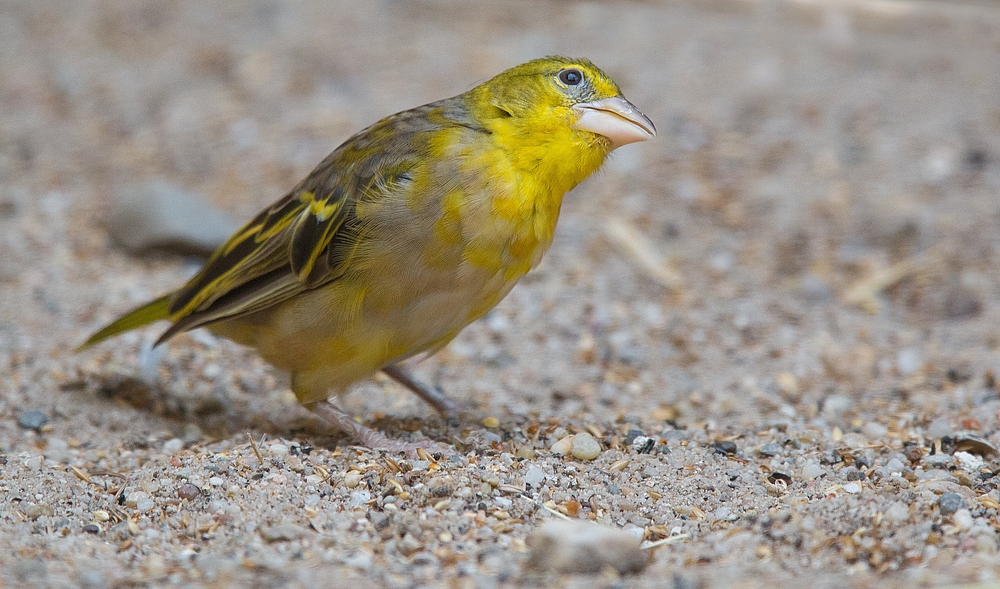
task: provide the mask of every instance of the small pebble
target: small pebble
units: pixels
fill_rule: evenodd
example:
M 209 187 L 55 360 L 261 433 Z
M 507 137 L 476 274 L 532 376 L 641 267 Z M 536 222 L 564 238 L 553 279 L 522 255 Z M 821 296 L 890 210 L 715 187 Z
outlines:
M 18 423 L 21 428 L 32 430 L 38 430 L 43 426 L 50 422 L 49 418 L 44 412 L 37 410 L 28 410 L 21 413 L 18 417 Z
M 31 504 L 26 506 L 23 510 L 24 515 L 30 519 L 34 520 L 44 516 L 50 516 L 54 515 L 54 511 L 52 507 L 47 505 Z
M 780 454 L 782 448 L 780 444 L 776 443 L 769 443 L 763 445 L 759 447 L 758 452 L 763 456 L 768 457 L 772 457 L 776 456 Z
M 524 475 L 524 482 L 531 487 L 536 489 L 540 487 L 546 477 L 544 471 L 536 466 L 531 466 Z
M 864 434 L 870 439 L 877 439 L 887 435 L 888 429 L 885 425 L 875 422 L 868 422 L 864 424 L 862 429 Z
M 598 441 L 592 435 L 587 432 L 582 432 L 573 436 L 571 451 L 573 457 L 580 460 L 592 460 L 598 457 L 601 452 L 601 447 Z
M 178 489 L 177 494 L 180 499 L 188 500 L 192 500 L 198 496 L 200 492 L 198 487 L 190 483 L 183 483 Z
M 958 451 L 952 454 L 964 470 L 971 473 L 976 472 L 984 465 L 984 460 L 979 456 L 966 452 Z
M 280 524 L 261 528 L 260 533 L 263 539 L 268 542 L 292 541 L 307 535 L 307 530 L 301 526 L 291 523 Z
M 483 419 L 483 426 L 490 428 L 495 428 L 499 426 L 499 420 L 494 417 L 487 417 Z
M 844 485 L 843 484 L 843 489 L 846 493 L 851 494 L 856 494 L 861 492 L 861 487 L 859 483 L 855 482 L 850 482 Z
M 572 449 L 574 436 L 570 435 L 562 438 L 553 443 L 549 450 L 556 455 L 569 455 Z
M 184 444 L 182 440 L 178 438 L 173 438 L 163 443 L 163 449 L 164 453 L 170 454 L 174 454 L 180 451 L 184 448 Z
M 640 454 L 649 453 L 654 448 L 656 441 L 654 438 L 645 436 L 637 436 L 632 440 L 631 446 L 634 451 Z
M 824 475 L 825 471 L 820 465 L 816 464 L 809 464 L 802 468 L 801 472 L 801 476 L 805 479 L 814 479 Z
M 270 453 L 276 456 L 287 456 L 289 453 L 289 449 L 286 445 L 278 443 L 269 445 L 268 449 Z
M 351 471 L 344 475 L 344 485 L 348 488 L 353 488 L 357 487 L 360 482 L 362 478 L 361 474 L 355 471 Z
M 737 444 L 731 441 L 718 441 L 711 444 L 711 446 L 716 453 L 730 456 L 735 455 L 738 449 Z
M 647 562 L 646 554 L 640 547 L 640 539 L 622 529 L 585 522 L 567 520 L 547 521 L 529 537 L 530 551 L 527 565 L 538 570 L 566 573 L 597 573 L 608 565 L 620 573 L 634 573 L 642 571 Z
M 941 495 L 938 500 L 938 504 L 941 515 L 945 516 L 949 516 L 954 514 L 965 507 L 965 501 L 963 497 L 957 493 L 949 492 Z
M 147 497 L 139 499 L 136 503 L 136 508 L 138 512 L 144 513 L 152 510 L 155 504 L 153 500 Z

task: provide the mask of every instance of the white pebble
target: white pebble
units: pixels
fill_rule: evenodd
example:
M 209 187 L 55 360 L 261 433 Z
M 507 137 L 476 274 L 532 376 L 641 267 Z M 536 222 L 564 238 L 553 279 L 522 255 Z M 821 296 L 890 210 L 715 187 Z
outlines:
M 572 449 L 574 436 L 570 435 L 562 438 L 551 445 L 550 450 L 553 454 L 560 455 L 569 455 Z
M 536 466 L 532 466 L 527 471 L 524 476 L 525 483 L 536 489 L 539 488 L 546 478 L 545 472 Z
M 269 451 L 276 456 L 283 456 L 288 455 L 289 451 L 288 447 L 283 444 L 277 443 L 269 445 Z
M 164 453 L 170 454 L 174 454 L 178 452 L 184 448 L 184 444 L 182 440 L 178 438 L 172 438 L 164 443 L 163 448 Z
M 802 468 L 801 472 L 801 476 L 805 479 L 814 479 L 821 476 L 825 474 L 825 472 L 823 468 L 817 464 L 813 463 L 814 464 L 809 464 Z
M 573 457 L 582 460 L 592 460 L 598 457 L 601 452 L 601 447 L 598 441 L 590 434 L 586 432 L 581 432 L 573 437 L 571 450 Z
M 861 486 L 856 482 L 850 482 L 844 485 L 843 484 L 843 489 L 846 493 L 851 494 L 856 494 L 861 492 Z

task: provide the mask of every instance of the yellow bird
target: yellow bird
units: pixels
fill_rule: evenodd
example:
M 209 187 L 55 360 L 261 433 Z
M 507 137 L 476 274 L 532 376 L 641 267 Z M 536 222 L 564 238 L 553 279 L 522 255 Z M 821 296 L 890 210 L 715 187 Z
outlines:
M 600 167 L 609 152 L 620 146 L 654 137 L 654 124 L 623 96 L 616 83 L 587 59 L 548 57 L 518 65 L 460 95 L 388 116 L 345 141 L 285 196 L 240 229 L 212 255 L 198 274 L 178 289 L 133 310 L 91 336 L 80 350 L 112 336 L 163 319 L 172 323 L 156 343 L 198 326 L 257 350 L 270 364 L 291 373 L 291 386 L 300 403 L 368 446 L 410 451 L 415 448 L 356 422 L 327 399 L 352 384 L 381 370 L 447 414 L 454 406 L 443 394 L 412 379 L 398 364 L 409 357 L 438 352 L 466 326 L 495 307 L 527 272 L 538 264 L 551 243 L 564 195 Z

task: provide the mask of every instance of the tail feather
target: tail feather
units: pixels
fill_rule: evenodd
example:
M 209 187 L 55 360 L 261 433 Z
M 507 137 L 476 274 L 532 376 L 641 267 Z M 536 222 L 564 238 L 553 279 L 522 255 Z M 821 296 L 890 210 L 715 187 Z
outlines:
M 91 336 L 74 351 L 78 352 L 84 350 L 110 337 L 147 325 L 156 321 L 169 318 L 170 301 L 172 297 L 172 293 L 163 296 L 141 306 L 120 317 Z

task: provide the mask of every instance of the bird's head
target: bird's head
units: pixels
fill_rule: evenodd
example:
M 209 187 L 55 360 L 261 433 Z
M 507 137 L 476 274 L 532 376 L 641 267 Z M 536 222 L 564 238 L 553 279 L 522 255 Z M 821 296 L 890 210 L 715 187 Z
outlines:
M 492 110 L 491 114 L 498 119 L 509 118 L 525 131 L 547 133 L 554 138 L 566 136 L 601 149 L 606 152 L 626 144 L 650 139 L 655 136 L 655 127 L 649 119 L 624 97 L 615 82 L 589 60 L 558 57 L 547 57 L 527 62 L 503 72 L 472 91 L 482 110 Z

